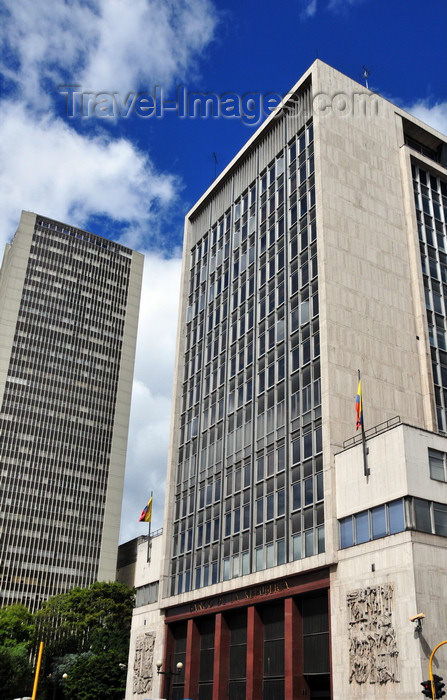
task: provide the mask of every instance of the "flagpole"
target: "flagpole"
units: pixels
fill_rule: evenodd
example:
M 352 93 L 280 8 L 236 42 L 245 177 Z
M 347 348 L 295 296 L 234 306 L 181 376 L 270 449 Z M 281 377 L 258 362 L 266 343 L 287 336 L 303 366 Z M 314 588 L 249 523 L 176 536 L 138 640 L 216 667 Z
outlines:
M 361 428 L 362 444 L 363 458 L 364 474 L 367 479 L 370 473 L 367 461 L 367 455 L 368 451 L 367 449 L 365 432 L 364 425 L 363 400 L 363 391 L 361 397 Z M 358 372 L 358 382 L 362 381 L 361 380 L 361 374 L 359 369 Z
M 148 538 L 147 559 L 148 564 L 151 560 L 151 524 L 152 516 L 149 520 L 148 525 Z M 151 491 L 150 501 L 152 502 L 151 505 L 151 509 L 153 501 L 152 503 L 153 492 Z

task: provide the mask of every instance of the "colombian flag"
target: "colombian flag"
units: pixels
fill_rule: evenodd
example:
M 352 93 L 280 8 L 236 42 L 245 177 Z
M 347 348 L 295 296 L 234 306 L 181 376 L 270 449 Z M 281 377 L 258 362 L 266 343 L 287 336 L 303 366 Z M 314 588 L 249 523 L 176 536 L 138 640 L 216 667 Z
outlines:
M 152 506 L 152 496 L 143 510 L 139 519 L 139 522 L 151 522 Z
M 356 411 L 356 428 L 357 430 L 363 426 L 363 416 L 362 393 L 362 386 L 360 378 L 358 384 L 355 407 Z

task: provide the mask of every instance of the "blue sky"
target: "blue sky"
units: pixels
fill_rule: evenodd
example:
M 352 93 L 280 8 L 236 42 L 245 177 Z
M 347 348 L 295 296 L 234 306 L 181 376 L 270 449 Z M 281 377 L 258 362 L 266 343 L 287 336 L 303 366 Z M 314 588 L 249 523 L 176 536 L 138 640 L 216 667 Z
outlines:
M 146 257 L 120 541 L 125 541 L 146 531 L 137 519 L 150 491 L 154 491 L 153 528 L 162 527 L 163 505 L 182 237 L 184 215 L 257 128 L 236 117 L 180 117 L 175 110 L 163 110 L 163 116 L 139 116 L 133 108 L 125 118 L 99 109 L 107 106 L 106 95 L 115 94 L 124 105 L 129 94 L 147 92 L 149 103 L 156 87 L 163 100 L 174 100 L 179 85 L 187 92 L 213 93 L 221 102 L 228 93 L 242 96 L 251 93 L 284 95 L 317 57 L 362 83 L 362 66 L 369 68 L 369 87 L 445 133 L 447 128 L 447 6 L 444 0 L 243 0 L 39 0 L 5 0 L 0 5 L 0 248 L 14 233 L 23 208 L 120 240 L 144 253 Z M 90 115 L 67 116 L 66 85 L 77 85 L 79 93 L 93 93 Z

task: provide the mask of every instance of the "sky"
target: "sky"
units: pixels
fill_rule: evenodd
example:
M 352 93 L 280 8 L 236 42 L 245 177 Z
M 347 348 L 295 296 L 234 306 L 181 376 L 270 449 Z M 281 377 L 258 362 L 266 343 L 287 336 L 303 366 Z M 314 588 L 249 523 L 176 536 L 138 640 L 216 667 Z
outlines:
M 184 109 L 185 100 L 195 92 L 213 93 L 221 107 L 231 94 L 242 106 L 249 96 L 284 96 L 317 57 L 360 83 L 366 66 L 370 88 L 444 133 L 447 129 L 447 4 L 441 0 L 176 0 L 1 0 L 0 5 L 0 251 L 15 232 L 23 208 L 122 242 L 145 254 L 145 260 L 120 537 L 122 543 L 147 532 L 147 525 L 137 522 L 141 511 L 153 491 L 152 531 L 162 528 L 184 218 L 186 213 L 249 138 L 262 120 L 220 109 L 220 115 L 194 116 Z

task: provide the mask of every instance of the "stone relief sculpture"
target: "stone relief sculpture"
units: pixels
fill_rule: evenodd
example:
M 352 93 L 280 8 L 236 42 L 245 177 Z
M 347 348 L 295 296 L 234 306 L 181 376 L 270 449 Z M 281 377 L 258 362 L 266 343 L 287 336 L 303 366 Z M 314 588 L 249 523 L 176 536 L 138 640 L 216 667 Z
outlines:
M 149 693 L 152 691 L 153 659 L 155 640 L 155 633 L 150 632 L 137 636 L 136 643 L 133 671 L 133 694 Z
M 390 682 L 399 682 L 397 663 L 398 652 L 392 620 L 393 584 L 387 584 L 382 586 L 370 587 L 353 591 L 347 594 L 350 673 L 349 682 L 384 684 Z

